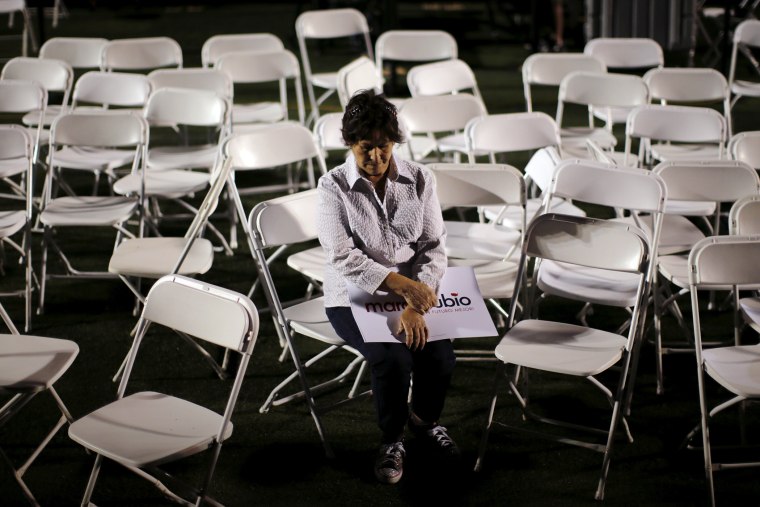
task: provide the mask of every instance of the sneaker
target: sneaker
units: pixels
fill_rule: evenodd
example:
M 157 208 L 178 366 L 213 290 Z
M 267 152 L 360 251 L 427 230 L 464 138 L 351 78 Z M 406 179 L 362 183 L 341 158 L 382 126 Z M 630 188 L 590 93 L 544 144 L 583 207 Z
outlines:
M 428 445 L 443 457 L 448 458 L 458 458 L 460 455 L 460 450 L 452 438 L 448 434 L 446 428 L 436 423 L 428 426 L 419 426 L 414 424 L 410 421 L 409 425 L 412 431 L 417 437 L 425 440 Z
M 399 441 L 389 444 L 382 444 L 379 449 L 374 468 L 375 475 L 379 482 L 387 484 L 395 484 L 401 479 L 403 472 L 403 463 L 406 453 L 404 448 L 403 441 Z

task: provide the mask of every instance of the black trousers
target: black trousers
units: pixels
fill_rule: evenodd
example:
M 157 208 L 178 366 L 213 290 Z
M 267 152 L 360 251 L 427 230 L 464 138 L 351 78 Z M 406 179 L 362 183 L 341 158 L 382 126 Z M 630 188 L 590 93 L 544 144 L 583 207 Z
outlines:
M 368 361 L 371 371 L 371 382 L 378 420 L 378 424 L 382 432 L 382 443 L 391 443 L 400 439 L 409 416 L 409 408 L 407 402 L 411 377 L 414 373 L 411 408 L 414 413 L 425 422 L 437 422 L 441 414 L 456 359 L 451 340 L 440 340 L 427 343 L 421 350 L 411 351 L 404 343 L 365 343 L 349 307 L 327 307 L 326 314 L 337 334 L 351 346 L 358 350 Z

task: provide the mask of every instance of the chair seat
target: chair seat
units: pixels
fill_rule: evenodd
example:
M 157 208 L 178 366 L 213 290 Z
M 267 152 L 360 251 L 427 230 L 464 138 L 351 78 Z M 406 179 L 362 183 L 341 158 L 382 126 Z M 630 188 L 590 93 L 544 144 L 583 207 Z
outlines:
M 110 259 L 108 270 L 111 273 L 138 277 L 159 278 L 171 272 L 184 247 L 187 239 L 179 237 L 148 237 L 128 239 L 118 245 Z M 204 238 L 198 238 L 194 242 L 177 274 L 190 276 L 207 272 L 213 264 L 213 247 L 210 241 Z
M 14 176 L 25 173 L 28 168 L 28 159 L 25 157 L 17 157 L 13 158 L 6 158 L 0 159 L 0 178 L 5 178 Z
M 756 329 L 760 326 L 760 297 L 748 297 L 739 299 L 739 306 L 747 321 Z
M 345 344 L 344 340 L 339 337 L 328 320 L 325 312 L 324 299 L 320 297 L 297 304 L 284 309 L 284 314 L 292 329 L 297 333 L 320 341 L 328 344 L 341 346 Z
M 636 301 L 639 277 L 638 273 L 626 273 L 568 264 L 545 259 L 541 264 L 537 279 L 537 285 L 544 292 L 570 299 L 598 304 L 621 307 L 632 307 Z
M 212 145 L 196 146 L 187 147 L 179 146 L 170 146 L 153 148 L 149 150 L 147 158 L 147 166 L 150 171 L 166 171 L 180 169 L 207 169 L 212 168 L 218 156 L 219 148 L 217 144 Z
M 80 169 L 96 171 L 110 172 L 117 168 L 126 166 L 132 164 L 134 157 L 135 150 L 107 149 L 75 146 L 77 147 L 65 147 L 55 152 L 53 156 L 56 166 L 72 169 Z
M 150 196 L 180 197 L 203 190 L 209 185 L 210 173 L 181 170 L 172 170 L 170 171 L 148 171 L 145 175 L 145 195 Z M 113 186 L 114 192 L 123 195 L 132 195 L 140 193 L 141 185 L 141 177 L 137 174 L 130 174 L 116 181 Z
M 669 214 L 691 216 L 709 216 L 715 214 L 716 205 L 714 202 L 704 201 L 678 201 L 668 200 L 665 205 L 665 213 Z
M 578 216 L 585 216 L 586 212 L 564 199 L 558 198 L 552 198 L 550 212 Z M 519 208 L 515 207 L 511 209 L 508 209 L 502 218 L 501 225 L 518 230 L 522 228 L 522 214 Z M 543 201 L 539 198 L 535 198 L 527 200 L 526 209 L 527 221 L 530 222 L 531 217 L 535 216 L 543 209 Z M 490 222 L 497 218 L 503 207 L 499 206 L 488 206 L 483 208 L 484 215 Z
M 22 210 L 16 210 L 14 211 L 0 211 L 0 238 L 6 238 L 11 236 L 23 228 L 26 223 L 26 213 Z
M 668 280 L 679 287 L 683 288 L 688 287 L 688 278 L 689 274 L 688 261 L 688 254 L 683 255 L 662 255 L 658 257 L 658 264 L 660 273 Z
M 448 257 L 468 259 L 481 259 L 500 260 L 508 254 L 510 249 L 520 241 L 521 234 L 513 229 L 498 225 L 473 222 L 446 221 L 445 226 L 447 231 L 446 244 L 446 253 Z M 519 248 L 516 248 L 517 256 L 519 256 Z
M 326 89 L 333 90 L 337 88 L 337 72 L 329 72 L 327 73 L 320 73 L 312 74 L 311 81 L 313 85 Z
M 84 226 L 115 225 L 128 219 L 137 208 L 138 202 L 136 198 L 113 196 L 75 196 L 56 198 L 49 202 L 40 215 L 40 221 L 47 226 Z
M 585 150 L 587 138 L 593 140 L 600 148 L 605 150 L 613 148 L 617 144 L 617 140 L 613 134 L 607 130 L 603 128 L 575 127 L 560 129 L 560 134 L 562 146 L 573 146 L 582 145 Z
M 208 409 L 185 400 L 156 392 L 139 392 L 111 403 L 74 422 L 69 429 L 69 436 L 75 441 L 101 455 L 128 466 L 140 467 L 150 464 L 155 465 L 207 449 L 214 441 L 223 417 Z M 223 438 L 228 438 L 232 432 L 231 422 Z
M 729 391 L 737 395 L 749 398 L 756 398 L 760 396 L 760 345 L 751 345 L 749 346 L 737 346 L 721 347 L 703 350 L 702 354 L 706 372 L 716 381 Z
M 33 392 L 42 391 L 51 387 L 73 362 L 79 351 L 78 345 L 74 341 L 26 335 L 2 334 L 0 338 L 0 391 L 6 390 L 13 392 Z
M 284 119 L 284 113 L 281 104 L 277 102 L 262 102 L 254 104 L 238 104 L 233 106 L 232 115 L 232 123 L 273 123 Z
M 514 288 L 517 270 L 517 263 L 512 261 L 500 261 L 472 259 L 464 259 L 448 258 L 448 266 L 468 266 L 473 268 L 475 275 L 482 297 L 486 299 L 507 299 L 511 298 Z
M 658 246 L 658 255 L 668 255 L 682 252 L 689 251 L 696 242 L 704 238 L 702 231 L 687 218 L 683 216 L 665 214 L 662 220 L 662 229 Z M 640 216 L 639 223 L 651 239 L 653 226 L 651 215 Z M 621 221 L 628 223 L 634 223 L 632 219 L 627 217 Z
M 327 262 L 324 250 L 320 245 L 313 248 L 298 252 L 291 255 L 287 258 L 287 265 L 309 278 L 320 282 L 324 282 L 324 269 Z
M 672 144 L 653 144 L 651 150 L 652 156 L 656 159 L 662 161 L 680 161 L 703 160 L 718 160 L 721 158 L 719 148 L 714 144 L 703 145 L 695 144 L 684 145 Z
M 731 92 L 735 95 L 756 97 L 760 97 L 760 83 L 750 81 L 738 80 L 733 82 L 731 88 Z
M 495 356 L 503 362 L 558 373 L 579 376 L 590 376 L 600 373 L 616 363 L 621 358 L 627 339 L 617 334 L 572 324 L 538 320 L 523 320 L 512 327 L 502 339 L 495 349 Z
M 62 113 L 62 107 L 59 105 L 51 105 L 46 108 L 44 115 L 39 111 L 32 111 L 26 114 L 22 118 L 22 123 L 27 126 L 35 126 L 39 125 L 41 119 L 43 127 L 50 127 L 55 119 Z

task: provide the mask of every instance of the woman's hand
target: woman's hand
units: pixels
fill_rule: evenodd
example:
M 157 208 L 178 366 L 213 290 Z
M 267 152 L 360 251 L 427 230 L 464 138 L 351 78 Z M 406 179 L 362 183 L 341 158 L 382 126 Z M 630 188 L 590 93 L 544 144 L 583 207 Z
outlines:
M 415 281 L 407 277 L 391 271 L 385 279 L 385 284 L 387 288 L 405 299 L 408 306 L 422 313 L 423 314 L 436 305 L 436 296 L 432 289 L 423 283 Z
M 396 334 L 405 333 L 405 343 L 409 349 L 414 350 L 422 349 L 428 340 L 429 332 L 423 315 L 419 313 L 414 309 L 410 307 L 406 307 L 402 312 L 398 328 Z

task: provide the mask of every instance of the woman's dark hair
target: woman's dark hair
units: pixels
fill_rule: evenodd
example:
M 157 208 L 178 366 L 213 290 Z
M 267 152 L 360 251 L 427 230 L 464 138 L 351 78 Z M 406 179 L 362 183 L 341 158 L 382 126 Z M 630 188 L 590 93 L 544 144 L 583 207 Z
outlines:
M 343 139 L 347 146 L 351 146 L 362 140 L 371 138 L 374 132 L 378 132 L 389 140 L 395 143 L 402 143 L 405 139 L 399 125 L 396 107 L 383 96 L 370 89 L 358 91 L 352 96 L 347 105 L 342 120 L 342 126 L 341 130 Z

